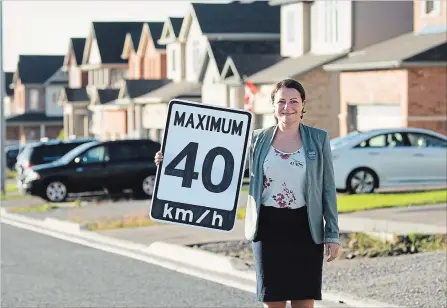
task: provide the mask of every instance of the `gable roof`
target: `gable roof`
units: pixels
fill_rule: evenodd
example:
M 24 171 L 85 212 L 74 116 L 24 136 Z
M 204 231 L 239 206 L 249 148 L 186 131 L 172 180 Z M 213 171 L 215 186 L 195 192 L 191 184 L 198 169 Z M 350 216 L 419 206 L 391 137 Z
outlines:
M 145 53 L 147 47 L 150 40 L 151 39 L 153 43 L 156 50 L 164 50 L 167 48 L 166 47 L 158 43 L 159 38 L 161 37 L 164 25 L 164 22 L 149 22 L 144 24 L 139 45 L 137 47 L 137 54 L 141 56 Z
M 208 50 L 203 60 L 199 80 L 203 78 L 210 58 L 215 60 L 219 74 L 221 74 L 223 68 L 228 57 L 233 55 L 254 54 L 280 54 L 280 40 L 210 40 L 208 46 Z
M 96 39 L 102 64 L 125 64 L 127 61 L 121 57 L 127 33 L 138 33 L 141 29 L 144 23 L 145 22 L 93 22 L 91 28 L 91 32 L 87 40 L 84 51 L 82 64 L 87 64 L 91 50 L 91 46 L 93 39 Z M 138 35 L 130 35 L 134 37 Z
M 137 103 L 157 103 L 168 102 L 175 98 L 191 99 L 192 98 L 198 101 L 201 97 L 201 83 L 187 82 L 188 81 L 174 82 L 172 81 L 167 84 L 157 89 L 139 97 L 134 100 Z
M 276 6 L 271 6 L 265 1 L 256 1 L 249 3 L 242 3 L 238 1 L 234 1 L 226 4 L 198 3 L 191 3 L 192 8 L 191 11 L 184 20 L 180 34 L 180 40 L 185 41 L 189 28 L 192 15 L 197 19 L 202 33 L 210 38 L 217 37 L 225 38 L 226 37 L 243 37 L 254 36 L 271 37 L 280 37 L 280 7 Z
M 275 83 L 285 78 L 294 78 L 338 59 L 345 56 L 347 52 L 346 53 L 317 55 L 310 53 L 308 53 L 302 56 L 294 58 L 287 58 L 248 77 L 247 79 L 258 84 L 266 84 Z
M 447 63 L 447 41 L 446 32 L 425 34 L 419 34 L 411 32 L 371 46 L 361 51 L 355 52 L 351 54 L 347 57 L 333 63 L 327 65 L 323 68 L 330 71 L 350 71 L 375 69 L 396 68 L 405 65 L 414 65 L 418 63 L 427 65 L 432 64 L 442 65 Z
M 230 82 L 240 82 L 244 81 L 246 77 L 252 75 L 277 63 L 284 59 L 280 54 L 236 54 L 228 57 L 224 66 L 221 73 L 221 80 L 226 80 Z M 227 77 L 230 72 L 233 75 Z
M 49 116 L 44 113 L 36 113 L 26 112 L 28 113 L 19 114 L 15 114 L 10 116 L 6 118 L 6 123 L 10 124 L 33 123 L 39 124 L 48 123 L 62 123 L 63 121 L 63 116 Z
M 5 92 L 6 96 L 12 96 L 14 92 L 11 88 L 10 86 L 13 80 L 14 72 L 6 72 L 4 73 L 5 81 L 4 85 L 5 87 Z
M 166 21 L 164 23 L 162 32 L 157 42 L 157 43 L 161 45 L 165 45 L 170 42 L 175 41 L 179 37 L 181 28 L 183 21 L 183 17 L 168 17 Z
M 66 87 L 61 90 L 62 98 L 69 103 L 85 102 L 89 102 L 90 99 L 87 92 L 86 87 L 80 88 L 72 88 Z
M 20 55 L 16 71 L 13 78 L 13 84 L 20 77 L 22 84 L 43 84 L 55 74 L 63 66 L 64 56 L 60 55 Z
M 118 98 L 124 98 L 126 97 L 132 99 L 141 96 L 157 89 L 171 82 L 171 80 L 167 79 L 134 79 L 130 80 L 125 80 L 120 90 Z

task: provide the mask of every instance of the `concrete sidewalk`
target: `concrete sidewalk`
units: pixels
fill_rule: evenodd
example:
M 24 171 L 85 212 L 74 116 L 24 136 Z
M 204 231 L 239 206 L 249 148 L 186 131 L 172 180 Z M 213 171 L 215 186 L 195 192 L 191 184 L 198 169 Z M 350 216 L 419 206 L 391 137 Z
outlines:
M 166 224 L 143 228 L 107 230 L 98 232 L 104 235 L 148 245 L 155 241 L 161 241 L 169 243 L 185 245 L 233 240 L 244 240 L 244 220 L 238 220 L 233 231 L 228 233 L 183 226 L 171 225 Z M 418 223 L 383 219 L 388 215 L 387 211 L 381 210 L 381 215 L 363 212 L 367 217 L 363 217 L 359 215 L 361 213 L 339 215 L 339 226 L 341 232 L 390 233 L 395 233 L 403 235 L 415 232 L 426 233 L 447 233 L 446 226 L 424 223 L 423 214 L 419 214 L 422 222 Z M 416 211 L 423 212 L 426 207 L 428 213 L 432 213 L 434 208 L 441 212 L 446 210 L 446 205 L 439 205 L 435 206 L 422 206 L 407 208 Z M 387 209 L 395 211 L 395 209 Z

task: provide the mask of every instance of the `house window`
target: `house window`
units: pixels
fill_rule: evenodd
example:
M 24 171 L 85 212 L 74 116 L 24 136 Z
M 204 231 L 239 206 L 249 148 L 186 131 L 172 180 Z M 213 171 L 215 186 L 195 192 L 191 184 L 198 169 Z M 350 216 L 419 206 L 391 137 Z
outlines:
M 34 89 L 31 89 L 30 92 L 30 109 L 33 110 L 38 110 L 39 108 L 39 94 L 38 90 Z
M 58 100 L 58 93 L 56 92 L 55 91 L 52 95 L 52 102 L 53 104 L 57 104 Z
M 287 22 L 286 20 L 287 26 L 287 41 L 291 43 L 295 41 L 295 18 L 294 13 L 295 12 L 291 11 L 287 13 Z
M 441 10 L 441 0 L 425 0 L 421 2 L 422 7 L 422 11 L 424 15 L 439 15 Z
M 339 39 L 338 34 L 339 30 L 338 23 L 338 15 L 337 0 L 324 0 L 324 21 L 325 25 L 324 32 L 324 42 L 330 44 L 338 42 Z
M 194 40 L 192 44 L 193 46 L 193 70 L 196 74 L 198 72 L 199 68 L 199 42 L 198 40 Z

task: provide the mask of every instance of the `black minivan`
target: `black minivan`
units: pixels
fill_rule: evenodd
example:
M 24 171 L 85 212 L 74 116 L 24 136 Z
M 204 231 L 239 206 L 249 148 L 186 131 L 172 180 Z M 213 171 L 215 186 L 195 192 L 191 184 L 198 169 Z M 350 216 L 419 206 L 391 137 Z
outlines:
M 136 196 L 152 196 L 157 168 L 153 159 L 156 153 L 161 147 L 160 143 L 147 139 L 128 139 L 130 140 L 106 141 L 97 141 L 89 142 L 79 146 L 54 162 L 29 168 L 25 173 L 23 185 L 25 191 L 29 194 L 39 196 L 51 202 L 63 202 L 70 193 L 81 193 L 105 190 L 110 194 L 118 194 L 130 188 Z

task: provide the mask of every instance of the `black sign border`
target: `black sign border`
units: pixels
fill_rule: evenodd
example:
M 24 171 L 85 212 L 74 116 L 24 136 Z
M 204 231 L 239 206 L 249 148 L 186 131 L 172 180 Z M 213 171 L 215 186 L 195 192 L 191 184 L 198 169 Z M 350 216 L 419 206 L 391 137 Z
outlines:
M 151 206 L 149 213 L 150 218 L 155 221 L 159 221 L 165 223 L 174 223 L 177 225 L 186 225 L 199 227 L 211 230 L 217 230 L 227 232 L 231 232 L 234 228 L 235 224 L 241 185 L 243 180 L 245 159 L 240 167 L 238 185 L 239 189 L 237 190 L 233 208 L 231 211 L 200 206 L 192 204 L 183 203 L 174 201 L 164 200 L 158 198 L 158 187 L 160 179 L 163 162 L 160 163 L 156 173 L 156 181 L 152 197 Z M 205 226 L 194 222 L 190 223 L 181 222 L 164 218 L 152 217 L 154 203 L 161 204 L 165 203 L 166 201 L 182 209 L 195 207 L 203 209 L 203 212 L 207 210 L 227 213 L 227 215 L 232 222 L 231 228 L 224 228 Z M 161 146 L 161 152 L 165 152 L 166 141 L 170 125 L 172 109 L 175 104 L 180 105 L 190 106 L 221 111 L 230 112 L 238 114 L 242 114 L 248 116 L 248 120 L 244 143 L 243 156 L 243 160 L 247 156 L 247 147 L 251 130 L 252 118 L 252 114 L 246 111 L 241 110 L 224 108 L 219 106 L 203 104 L 179 99 L 172 99 L 168 104 L 168 110 L 164 134 Z

